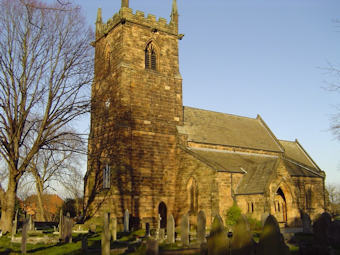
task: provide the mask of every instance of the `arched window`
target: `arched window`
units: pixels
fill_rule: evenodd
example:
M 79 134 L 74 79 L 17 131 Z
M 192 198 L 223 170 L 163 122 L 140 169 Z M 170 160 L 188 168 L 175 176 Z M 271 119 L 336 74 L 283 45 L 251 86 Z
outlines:
M 149 42 L 145 50 L 145 68 L 148 69 L 156 70 L 157 68 L 157 54 L 154 46 L 152 42 Z
M 187 187 L 189 202 L 189 212 L 196 212 L 198 208 L 198 195 L 196 181 L 192 178 L 191 177 L 188 183 Z
M 110 178 L 111 174 L 110 167 L 108 164 L 106 164 L 104 169 L 103 170 L 103 189 L 109 189 L 110 187 Z
M 306 196 L 305 194 L 306 198 L 306 209 L 312 209 L 312 191 L 311 187 L 308 187 L 306 191 Z

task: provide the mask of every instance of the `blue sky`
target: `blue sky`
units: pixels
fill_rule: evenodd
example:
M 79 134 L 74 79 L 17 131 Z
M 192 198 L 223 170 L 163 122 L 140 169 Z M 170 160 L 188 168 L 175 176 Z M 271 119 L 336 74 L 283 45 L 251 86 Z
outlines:
M 335 80 L 325 69 L 328 62 L 340 66 L 340 24 L 334 21 L 340 18 L 340 1 L 336 0 L 195 0 L 178 0 L 180 19 L 180 30 L 185 36 L 180 43 L 180 69 L 183 79 L 183 93 L 184 105 L 239 115 L 253 117 L 259 114 L 279 139 L 292 140 L 297 138 L 316 162 L 327 174 L 327 182 L 340 184 L 340 141 L 336 141 L 329 130 L 331 114 L 336 112 L 335 106 L 340 102 L 340 95 L 323 89 L 330 82 Z M 105 21 L 120 9 L 121 0 L 75 0 L 83 9 L 89 23 L 94 27 L 97 9 L 101 7 Z M 169 19 L 172 0 L 130 0 L 130 6 L 134 11 L 139 10 Z

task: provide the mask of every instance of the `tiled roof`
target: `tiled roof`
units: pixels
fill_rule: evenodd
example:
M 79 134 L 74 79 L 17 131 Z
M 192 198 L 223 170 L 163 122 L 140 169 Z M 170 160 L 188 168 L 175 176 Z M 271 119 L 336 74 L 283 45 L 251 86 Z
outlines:
M 313 170 L 314 169 L 307 168 L 295 162 L 286 159 L 283 161 L 286 167 L 286 168 L 291 176 L 300 177 L 320 177 L 320 176 L 317 171 Z
M 210 165 L 213 168 L 218 171 L 225 171 L 232 172 L 243 173 L 244 175 L 240 184 L 237 189 L 237 194 L 244 194 L 263 193 L 271 175 L 275 170 L 278 158 L 278 157 L 269 156 L 265 155 L 235 152 L 216 150 L 196 148 L 188 148 L 196 157 Z
M 298 142 L 299 141 L 288 141 L 280 140 L 280 142 L 284 148 L 285 152 L 285 157 L 286 157 L 302 164 L 311 169 L 317 171 L 321 171 L 318 167 L 309 156 Z
M 178 129 L 179 133 L 188 135 L 188 141 L 192 141 L 202 143 L 215 144 L 254 149 L 281 152 L 282 150 L 276 139 L 260 118 L 250 118 L 215 112 L 188 107 L 184 107 L 184 126 L 179 126 Z

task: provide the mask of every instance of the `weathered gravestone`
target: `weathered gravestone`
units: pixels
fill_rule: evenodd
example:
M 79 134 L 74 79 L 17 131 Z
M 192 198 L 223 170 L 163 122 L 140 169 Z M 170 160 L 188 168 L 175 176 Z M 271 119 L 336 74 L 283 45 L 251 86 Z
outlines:
M 62 236 L 62 241 L 66 243 L 72 243 L 72 233 L 73 221 L 70 217 L 69 211 L 66 216 L 63 217 L 63 225 Z
M 189 233 L 190 229 L 189 222 L 189 218 L 188 214 L 186 214 L 182 217 L 181 224 L 181 241 L 185 246 L 189 246 Z
M 332 246 L 333 247 L 337 249 L 340 249 L 340 220 L 334 220 L 331 224 L 329 234 L 330 232 L 330 243 Z
M 148 223 L 147 222 L 145 228 L 146 226 L 146 232 L 145 236 L 148 237 L 150 236 L 150 224 Z
M 117 218 L 114 217 L 110 222 L 111 236 L 113 241 L 116 241 L 117 239 Z
M 104 216 L 104 222 L 102 234 L 101 239 L 101 247 L 102 255 L 109 255 L 110 253 L 110 242 L 111 236 L 109 226 L 109 213 L 105 213 Z
M 206 242 L 206 217 L 204 212 L 202 211 L 201 210 L 198 214 L 197 219 L 197 239 L 200 244 Z
M 60 210 L 59 221 L 59 226 L 58 224 L 59 232 L 59 239 L 61 239 L 62 240 L 64 236 L 64 232 L 63 234 L 64 228 L 64 219 L 63 212 L 64 211 Z
M 175 223 L 173 215 L 172 214 L 168 217 L 167 222 L 167 239 L 168 243 L 175 243 Z
M 303 233 L 305 233 L 309 234 L 313 232 L 312 227 L 311 220 L 308 214 L 307 214 L 303 212 L 301 212 L 301 222 L 302 220 Z
M 255 254 L 255 243 L 252 237 L 252 232 L 251 234 L 250 229 L 248 221 L 246 217 L 247 216 L 242 215 L 238 220 L 236 224 L 233 228 L 233 235 L 231 243 L 231 254 L 236 255 L 250 255 Z
M 23 222 L 22 233 L 21 250 L 22 254 L 26 254 L 26 247 L 28 235 L 28 228 L 29 222 L 29 218 L 25 217 Z
M 12 239 L 13 239 L 15 234 L 17 234 L 18 217 L 18 209 L 15 214 L 15 218 L 13 222 L 12 231 Z
M 129 213 L 128 209 L 126 209 L 124 215 L 124 232 L 129 232 Z
M 329 255 L 331 251 L 329 250 L 330 242 L 330 230 L 331 222 L 332 222 L 330 214 L 326 213 L 324 213 L 314 222 L 313 226 L 314 240 L 312 247 L 313 245 L 313 250 L 314 254 L 323 255 Z
M 288 246 L 285 244 L 284 239 L 280 231 L 279 225 L 276 219 L 273 215 L 269 215 L 266 220 L 261 235 L 260 233 L 260 238 L 259 243 L 256 249 L 256 254 L 261 255 L 289 255 L 290 253 Z
M 162 228 L 160 229 L 159 230 L 159 240 L 162 241 L 165 239 L 165 230 L 166 229 Z
M 227 238 L 227 237 L 223 223 L 222 218 L 218 215 L 216 215 L 211 226 L 211 229 L 210 234 L 207 241 L 208 247 L 208 254 L 211 255 L 223 255 L 228 254 L 229 241 L 228 243 Z
M 32 231 L 36 230 L 35 229 L 33 220 L 32 215 L 29 215 L 29 229 L 27 230 Z
M 154 239 L 148 239 L 146 243 L 146 254 L 149 255 L 158 255 L 159 253 L 159 248 L 158 241 Z

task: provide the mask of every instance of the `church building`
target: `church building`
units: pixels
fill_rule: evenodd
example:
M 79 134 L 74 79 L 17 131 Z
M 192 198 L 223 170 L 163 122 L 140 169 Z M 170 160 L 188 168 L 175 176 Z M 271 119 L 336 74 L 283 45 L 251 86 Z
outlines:
M 162 18 L 156 19 L 154 15 L 145 16 L 143 12 L 130 9 L 128 0 L 122 0 L 121 9 L 104 24 L 99 8 L 96 24 L 95 53 L 95 78 L 92 88 L 91 128 L 89 137 L 88 160 L 88 168 L 85 178 L 85 197 L 89 210 L 94 216 L 100 216 L 104 212 L 110 212 L 111 217 L 117 217 L 119 225 L 123 222 L 124 211 L 128 210 L 135 225 L 143 226 L 147 223 L 154 225 L 159 214 L 161 218 L 161 227 L 165 227 L 167 217 L 172 213 L 177 223 L 184 214 L 188 213 L 193 222 L 200 210 L 205 213 L 209 226 L 214 216 L 218 214 L 225 218 L 227 210 L 235 203 L 240 207 L 243 213 L 260 220 L 263 214 L 270 213 L 276 217 L 280 225 L 293 226 L 299 224 L 300 212 L 308 213 L 312 218 L 323 212 L 326 206 L 325 174 L 317 165 L 298 141 L 284 141 L 277 138 L 259 115 L 255 118 L 250 118 L 184 106 L 182 102 L 182 79 L 179 67 L 178 45 L 183 36 L 178 31 L 178 13 L 176 0 L 173 0 L 170 22 Z

